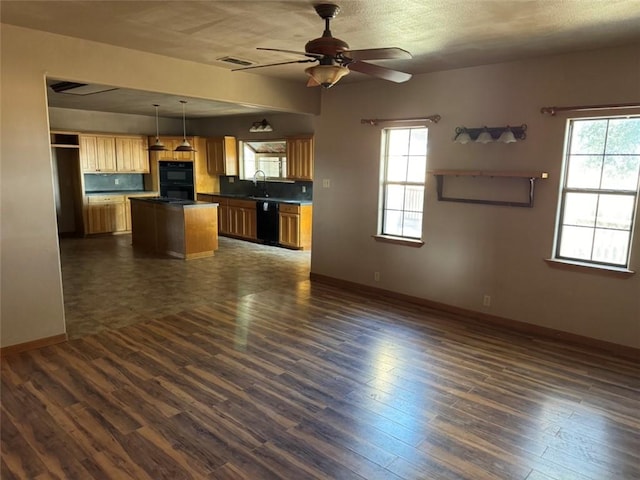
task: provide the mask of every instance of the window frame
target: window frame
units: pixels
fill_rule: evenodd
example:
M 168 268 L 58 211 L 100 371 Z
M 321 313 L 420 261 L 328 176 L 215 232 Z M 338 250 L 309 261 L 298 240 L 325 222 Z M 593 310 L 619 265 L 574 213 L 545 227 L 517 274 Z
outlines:
M 626 190 L 588 187 L 568 187 L 567 184 L 571 162 L 571 148 L 575 123 L 582 121 L 606 120 L 607 124 L 604 141 L 603 152 L 598 154 L 583 154 L 601 156 L 603 160 L 600 175 L 600 185 L 602 181 L 602 172 L 607 157 L 636 156 L 640 154 L 630 153 L 606 153 L 606 141 L 608 137 L 610 127 L 609 122 L 612 120 L 640 118 L 640 115 L 607 115 L 598 117 L 586 116 L 579 116 L 568 118 L 565 127 L 565 136 L 559 194 L 554 233 L 554 239 L 552 257 L 550 261 L 590 268 L 603 269 L 622 272 L 629 272 L 636 233 L 636 224 L 640 207 L 640 170 L 638 174 L 635 190 Z M 562 245 L 563 227 L 571 225 L 564 222 L 566 210 L 567 194 L 581 193 L 598 195 L 598 206 L 602 195 L 616 195 L 633 197 L 633 206 L 630 219 L 630 227 L 627 231 L 629 236 L 627 246 L 625 262 L 621 263 L 606 262 L 593 259 L 594 248 L 593 241 L 589 259 L 561 255 L 560 249 Z M 597 227 L 597 209 L 596 212 L 596 221 L 592 227 L 594 236 L 598 229 L 607 230 L 607 228 Z
M 414 125 L 408 125 L 382 128 L 381 133 L 380 177 L 379 182 L 379 209 L 377 235 L 374 235 L 375 240 L 409 246 L 422 246 L 424 243 L 423 239 L 424 233 L 424 220 L 427 186 L 428 138 L 429 130 L 426 124 L 416 124 Z M 389 132 L 396 130 L 409 130 L 409 139 L 411 139 L 411 130 L 424 130 L 427 141 L 425 156 L 425 166 L 424 177 L 422 182 L 410 180 L 400 181 L 396 180 L 388 181 L 389 149 Z M 420 236 L 418 237 L 388 233 L 385 232 L 385 223 L 388 201 L 386 192 L 389 185 L 397 185 L 405 187 L 417 186 L 423 188 L 423 196 L 420 213 Z M 402 215 L 413 210 L 406 210 L 403 203 Z

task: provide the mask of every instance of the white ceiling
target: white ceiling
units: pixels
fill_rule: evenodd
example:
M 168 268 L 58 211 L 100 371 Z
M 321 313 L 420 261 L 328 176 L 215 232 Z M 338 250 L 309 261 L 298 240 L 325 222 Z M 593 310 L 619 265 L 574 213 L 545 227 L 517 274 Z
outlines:
M 336 0 L 342 9 L 331 25 L 333 35 L 347 42 L 352 49 L 399 47 L 414 54 L 411 60 L 383 61 L 378 64 L 415 74 L 573 51 L 640 42 L 640 0 Z M 306 41 L 321 36 L 324 25 L 312 7 L 317 1 L 303 0 L 119 1 L 25 1 L 1 0 L 0 15 L 2 22 L 208 64 L 230 69 L 235 67 L 217 60 L 225 55 L 240 58 L 260 64 L 301 59 L 293 54 L 259 51 L 255 47 L 277 48 L 303 51 Z M 182 115 L 178 97 L 163 98 L 142 92 L 117 90 L 101 101 L 99 94 L 82 97 L 58 94 L 49 99 L 52 106 L 148 114 L 152 103 L 168 105 L 162 116 Z M 189 100 L 187 116 L 212 116 L 259 112 L 248 107 L 212 102 Z M 307 83 L 303 63 L 250 70 L 252 74 L 279 77 Z M 370 78 L 354 71 L 340 82 L 364 81 Z

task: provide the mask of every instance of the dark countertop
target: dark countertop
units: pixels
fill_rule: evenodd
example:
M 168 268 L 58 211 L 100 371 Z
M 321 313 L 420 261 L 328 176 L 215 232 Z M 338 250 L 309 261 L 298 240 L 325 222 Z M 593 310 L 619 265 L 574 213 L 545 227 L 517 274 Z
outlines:
M 155 191 L 124 191 L 99 191 L 85 192 L 85 195 L 89 196 L 106 195 L 123 195 L 127 196 L 140 195 L 146 195 L 157 196 L 159 192 Z
M 175 207 L 202 207 L 217 206 L 217 203 L 206 202 L 190 200 L 180 199 L 164 197 L 132 197 L 131 200 L 135 201 L 151 203 L 165 205 Z
M 312 205 L 312 200 L 296 199 L 291 199 L 274 197 L 270 197 L 252 196 L 244 194 L 231 194 L 215 192 L 199 192 L 197 194 L 218 196 L 228 198 L 239 199 L 244 200 L 265 201 L 269 201 L 273 202 L 290 204 L 295 205 Z

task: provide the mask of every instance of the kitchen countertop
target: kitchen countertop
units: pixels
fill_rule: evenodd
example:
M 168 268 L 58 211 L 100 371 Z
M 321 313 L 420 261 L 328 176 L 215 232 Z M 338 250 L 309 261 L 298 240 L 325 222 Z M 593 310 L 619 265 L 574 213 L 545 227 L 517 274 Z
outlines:
M 217 206 L 217 203 L 180 199 L 164 197 L 134 197 L 131 199 L 140 202 L 152 203 L 156 204 L 172 206 L 177 207 L 204 207 Z
M 119 195 L 132 196 L 136 195 L 153 196 L 158 196 L 158 191 L 142 191 L 136 190 L 138 191 L 105 191 L 85 192 L 85 195 L 89 196 L 108 195 Z
M 205 195 L 219 196 L 221 197 L 245 200 L 263 201 L 267 201 L 297 205 L 311 205 L 313 200 L 295 199 L 290 199 L 274 197 L 253 196 L 244 194 L 231 194 L 215 192 L 198 192 L 198 194 Z

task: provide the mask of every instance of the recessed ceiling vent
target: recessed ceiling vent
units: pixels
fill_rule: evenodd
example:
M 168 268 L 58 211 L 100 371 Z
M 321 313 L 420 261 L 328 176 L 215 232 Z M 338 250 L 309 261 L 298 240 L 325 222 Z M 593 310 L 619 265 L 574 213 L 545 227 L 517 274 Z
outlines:
M 253 62 L 235 57 L 228 56 L 224 56 L 224 57 L 217 58 L 216 60 L 223 62 L 241 66 L 250 66 L 254 64 L 254 62 Z
M 67 81 L 61 81 L 50 85 L 50 87 L 54 92 L 59 93 L 78 95 L 82 96 L 105 92 L 113 90 L 116 90 L 116 88 L 108 86 L 87 84 Z

